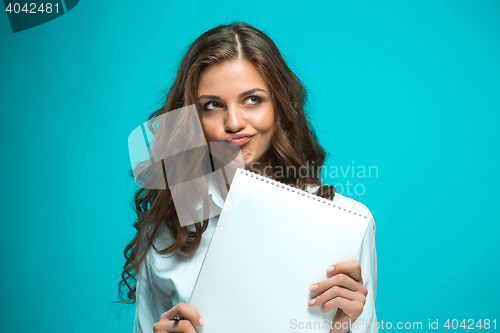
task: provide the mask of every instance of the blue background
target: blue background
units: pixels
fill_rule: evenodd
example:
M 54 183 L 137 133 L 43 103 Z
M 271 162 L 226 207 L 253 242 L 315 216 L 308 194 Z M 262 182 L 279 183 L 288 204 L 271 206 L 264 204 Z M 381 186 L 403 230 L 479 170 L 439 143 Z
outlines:
M 498 1 L 326 1 L 321 4 L 288 1 L 277 4 L 266 2 L 171 1 L 121 2 L 123 1 L 81 1 L 73 10 L 53 21 L 13 35 L 5 12 L 0 13 L 0 64 L 1 222 L 2 284 L 1 320 L 2 332 L 16 332 L 24 327 L 39 332 L 124 332 L 133 330 L 134 307 L 113 306 L 123 264 L 123 249 L 134 235 L 132 201 L 134 182 L 128 175 L 129 165 L 127 135 L 153 111 L 172 81 L 184 48 L 203 32 L 219 24 L 243 20 L 269 34 L 308 89 L 312 119 L 322 144 L 331 155 L 326 166 L 377 166 L 378 173 L 365 178 L 355 177 L 324 179 L 331 184 L 362 184 L 363 195 L 348 195 L 368 205 L 377 222 L 378 285 L 377 314 L 379 321 L 427 323 L 439 319 L 440 330 L 445 319 L 499 319 L 499 219 L 498 130 L 500 122 L 500 5 Z

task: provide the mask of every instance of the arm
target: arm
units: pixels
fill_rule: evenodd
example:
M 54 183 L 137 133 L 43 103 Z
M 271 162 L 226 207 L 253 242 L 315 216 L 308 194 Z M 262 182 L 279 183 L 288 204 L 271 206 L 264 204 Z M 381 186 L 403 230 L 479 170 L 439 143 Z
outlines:
M 141 263 L 136 286 L 136 312 L 134 326 L 134 333 L 148 333 L 152 331 L 154 324 L 160 320 L 161 314 L 172 307 L 172 301 L 167 288 L 161 288 L 152 273 L 148 255 L 142 263 Z
M 377 279 L 377 262 L 375 240 L 375 223 L 373 218 L 370 213 L 370 221 L 368 225 L 366 234 L 361 246 L 361 247 L 357 260 L 360 262 L 363 281 L 364 286 L 368 289 L 368 293 L 366 297 L 366 302 L 363 311 L 351 328 L 352 333 L 375 333 L 379 331 L 376 326 L 377 322 L 375 307 L 376 301 Z

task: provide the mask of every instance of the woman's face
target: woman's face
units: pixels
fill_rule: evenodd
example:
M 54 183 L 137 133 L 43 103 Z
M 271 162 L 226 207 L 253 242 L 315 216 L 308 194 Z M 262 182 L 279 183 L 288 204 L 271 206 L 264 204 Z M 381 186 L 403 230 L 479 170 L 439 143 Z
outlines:
M 261 170 L 266 166 L 266 155 L 271 145 L 271 140 L 274 130 L 274 104 L 272 100 L 270 88 L 260 74 L 248 60 L 231 60 L 207 67 L 201 75 L 198 87 L 198 98 L 202 108 L 202 116 L 206 138 L 208 142 L 231 142 L 239 146 L 242 152 L 245 166 Z

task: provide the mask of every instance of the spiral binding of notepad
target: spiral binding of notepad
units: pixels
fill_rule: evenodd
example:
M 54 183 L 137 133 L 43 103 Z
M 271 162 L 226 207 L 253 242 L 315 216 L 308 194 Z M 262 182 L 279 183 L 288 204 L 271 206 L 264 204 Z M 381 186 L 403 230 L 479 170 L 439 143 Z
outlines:
M 311 198 L 316 201 L 321 202 L 328 205 L 353 214 L 362 217 L 367 218 L 367 215 L 362 215 L 362 214 L 340 206 L 340 205 L 336 204 L 331 200 L 323 198 L 300 189 L 294 187 L 276 180 L 267 177 L 248 170 L 239 169 L 240 173 L 248 176 L 255 179 L 263 181 L 270 184 L 270 185 L 280 187 L 289 191 L 298 193 L 300 195 L 308 197 L 306 198 Z

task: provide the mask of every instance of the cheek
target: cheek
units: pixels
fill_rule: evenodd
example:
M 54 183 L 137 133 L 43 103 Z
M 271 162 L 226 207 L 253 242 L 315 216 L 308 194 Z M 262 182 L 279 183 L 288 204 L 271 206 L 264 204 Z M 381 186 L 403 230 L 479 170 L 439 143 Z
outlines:
M 268 134 L 272 134 L 272 133 L 274 129 L 274 113 L 272 109 L 270 110 L 266 110 L 266 112 L 260 115 L 259 119 L 257 120 L 256 124 L 259 124 L 259 130 L 263 133 Z

